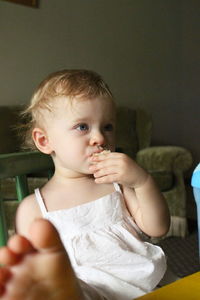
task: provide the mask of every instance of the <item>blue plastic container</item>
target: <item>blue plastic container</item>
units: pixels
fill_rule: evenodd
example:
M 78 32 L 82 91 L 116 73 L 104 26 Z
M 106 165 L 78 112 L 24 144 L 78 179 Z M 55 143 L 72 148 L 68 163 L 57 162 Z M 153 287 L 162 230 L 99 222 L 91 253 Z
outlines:
M 199 250 L 199 259 L 200 257 L 200 162 L 195 169 L 193 173 L 192 178 L 191 184 L 193 188 L 193 190 L 195 201 L 197 206 L 197 210 L 198 228 L 198 232 Z

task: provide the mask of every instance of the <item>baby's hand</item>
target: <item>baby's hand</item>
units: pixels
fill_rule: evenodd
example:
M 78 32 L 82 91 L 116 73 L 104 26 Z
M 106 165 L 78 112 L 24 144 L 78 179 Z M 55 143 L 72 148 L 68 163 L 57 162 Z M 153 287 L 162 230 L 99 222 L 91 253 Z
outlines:
M 110 153 L 101 153 L 101 155 L 94 155 L 92 158 L 92 164 L 90 167 L 90 171 L 93 173 L 96 183 L 111 183 L 116 182 L 120 184 L 124 185 L 128 187 L 135 188 L 142 186 L 145 182 L 148 176 L 148 174 L 133 160 L 130 157 L 122 153 L 112 152 Z

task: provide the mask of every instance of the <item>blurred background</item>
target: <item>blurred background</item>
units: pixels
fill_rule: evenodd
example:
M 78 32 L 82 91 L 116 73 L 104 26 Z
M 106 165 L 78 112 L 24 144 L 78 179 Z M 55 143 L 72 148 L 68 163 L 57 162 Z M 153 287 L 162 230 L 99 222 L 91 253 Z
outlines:
M 199 133 L 200 95 L 200 40 L 199 36 L 200 24 L 200 4 L 199 0 L 91 0 L 38 0 L 38 9 L 5 1 L 0 1 L 0 105 L 24 104 L 28 102 L 35 87 L 48 73 L 65 68 L 83 68 L 92 69 L 100 73 L 107 82 L 112 90 L 118 104 L 136 108 L 141 107 L 149 111 L 153 119 L 153 145 L 176 145 L 185 147 L 192 152 L 195 166 L 200 159 Z

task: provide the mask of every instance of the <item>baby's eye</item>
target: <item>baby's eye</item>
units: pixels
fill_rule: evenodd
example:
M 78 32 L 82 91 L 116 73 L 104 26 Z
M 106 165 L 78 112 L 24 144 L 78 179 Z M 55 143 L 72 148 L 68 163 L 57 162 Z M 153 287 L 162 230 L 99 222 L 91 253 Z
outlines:
M 87 124 L 83 123 L 84 124 L 80 124 L 76 126 L 76 129 L 80 131 L 86 131 L 90 128 L 89 127 Z
M 104 126 L 104 130 L 107 131 L 113 131 L 113 129 L 114 129 L 112 124 L 108 124 Z

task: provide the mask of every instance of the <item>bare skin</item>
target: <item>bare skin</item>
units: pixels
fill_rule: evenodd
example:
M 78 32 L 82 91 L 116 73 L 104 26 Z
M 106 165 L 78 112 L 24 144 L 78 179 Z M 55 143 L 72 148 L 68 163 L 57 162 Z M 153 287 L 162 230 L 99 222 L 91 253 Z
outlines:
M 16 235 L 10 239 L 7 246 L 0 249 L 0 264 L 4 265 L 0 269 L 0 298 L 3 300 L 42 300 L 46 299 L 51 300 L 83 300 L 84 298 L 78 284 L 67 255 L 56 230 L 51 223 L 43 219 L 37 219 L 31 226 L 28 239 L 19 235 Z

